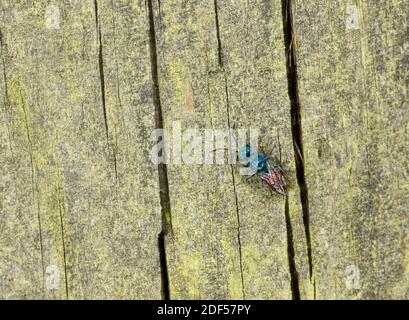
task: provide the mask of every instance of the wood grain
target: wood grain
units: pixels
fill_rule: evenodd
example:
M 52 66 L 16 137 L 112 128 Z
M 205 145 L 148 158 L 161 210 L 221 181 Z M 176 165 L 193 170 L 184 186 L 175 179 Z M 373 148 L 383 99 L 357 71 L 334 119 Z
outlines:
M 219 0 L 205 1 L 121 0 L 53 1 L 1 0 L 0 11 L 0 299 L 398 299 L 409 299 L 408 206 L 408 115 L 409 49 L 407 22 L 409 7 L 406 1 L 317 0 L 247 1 Z M 195 163 L 184 163 L 183 152 L 192 145 L 190 128 L 203 139 L 214 130 L 258 129 L 260 150 L 284 166 L 293 185 L 286 198 L 276 195 L 256 177 L 246 181 L 237 164 L 220 163 L 202 164 L 206 144 Z M 151 162 L 153 129 L 168 129 L 169 161 L 166 166 Z M 180 127 L 182 157 L 178 159 L 174 133 Z M 215 145 L 206 148 L 213 158 Z
M 148 24 L 145 7 L 136 3 L 113 3 L 109 1 L 81 1 L 56 3 L 50 12 L 48 1 L 36 1 L 34 5 L 29 1 L 2 1 L 2 56 L 7 83 L 2 82 L 9 94 L 2 101 L 2 131 L 11 135 L 2 135 L 2 193 L 2 251 L 6 253 L 1 255 L 1 296 L 8 298 L 85 298 L 90 299 L 113 298 L 160 298 L 160 273 L 157 234 L 161 231 L 157 168 L 149 160 L 148 140 L 155 123 L 147 32 Z M 58 272 L 59 285 L 48 285 L 47 270 L 50 265 L 57 266 L 50 271 Z
M 407 179 L 408 167 L 406 134 L 408 125 L 407 108 L 407 83 L 408 76 L 407 53 L 404 48 L 408 30 L 403 27 L 409 8 L 406 2 L 396 1 L 369 3 L 349 1 L 328 2 L 324 1 L 305 2 L 295 1 L 293 6 L 294 28 L 296 32 L 295 46 L 297 54 L 305 170 L 311 223 L 313 274 L 317 299 L 404 299 L 408 297 L 408 271 L 407 194 Z

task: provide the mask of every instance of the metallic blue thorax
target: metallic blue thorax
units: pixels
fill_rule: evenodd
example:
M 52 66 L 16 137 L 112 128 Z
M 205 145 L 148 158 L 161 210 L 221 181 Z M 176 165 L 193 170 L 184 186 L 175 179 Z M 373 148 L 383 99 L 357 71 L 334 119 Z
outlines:
M 251 147 L 247 145 L 238 152 L 238 156 L 240 163 L 246 167 L 248 167 L 253 171 L 256 173 L 268 173 L 267 162 L 268 157 L 266 157 L 256 151 L 252 150 L 252 148 Z

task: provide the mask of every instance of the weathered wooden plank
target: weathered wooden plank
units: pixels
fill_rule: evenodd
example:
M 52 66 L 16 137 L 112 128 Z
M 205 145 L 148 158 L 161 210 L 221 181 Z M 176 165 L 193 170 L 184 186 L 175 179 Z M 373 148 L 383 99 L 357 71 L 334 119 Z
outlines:
M 290 105 L 288 97 L 281 8 L 281 4 L 273 4 L 268 8 L 254 5 L 247 7 L 242 4 L 230 2 L 212 3 L 187 3 L 183 1 L 168 3 L 153 1 L 159 71 L 160 96 L 165 128 L 172 129 L 176 121 L 181 121 L 182 131 L 191 128 L 199 128 L 202 134 L 204 129 L 257 128 L 262 132 L 261 146 L 279 156 L 279 152 L 287 168 L 293 168 L 293 151 L 291 134 Z M 292 298 L 291 283 L 289 268 L 285 200 L 271 194 L 267 187 L 256 181 L 248 182 L 239 174 L 238 167 L 220 166 L 174 165 L 172 155 L 168 167 L 169 191 L 173 233 L 167 236 L 167 251 L 171 298 Z M 289 199 L 287 214 L 292 215 L 294 226 L 293 237 L 297 238 L 297 249 L 300 275 L 307 277 L 306 247 L 298 194 L 296 190 Z M 308 287 L 302 290 L 305 297 L 308 293 Z M 267 18 L 262 14 L 267 11 Z
M 288 95 L 282 9 L 282 2 L 270 1 L 259 3 L 228 1 L 217 1 L 220 39 L 221 62 L 226 74 L 226 84 L 229 97 L 229 105 L 232 125 L 239 128 L 257 128 L 260 133 L 259 147 L 267 154 L 272 153 L 273 159 L 281 163 L 290 174 L 295 183 L 292 191 L 287 199 L 273 193 L 257 179 L 246 183 L 236 170 L 238 205 L 241 225 L 241 238 L 245 297 L 259 299 L 283 299 L 296 298 L 301 294 L 304 299 L 310 295 L 307 280 L 301 283 L 305 286 L 300 288 L 297 283 L 299 277 L 308 278 L 308 268 L 304 230 L 302 222 L 298 188 L 294 176 L 294 155 L 291 128 L 290 99 Z M 288 254 L 292 255 L 291 250 L 295 250 L 297 254 L 297 263 L 298 274 L 294 269 L 291 280 Z M 291 282 L 293 282 L 293 292 L 291 292 Z
M 294 1 L 293 12 L 296 39 L 293 43 L 298 54 L 299 100 L 301 106 L 304 159 L 311 223 L 313 273 L 317 299 L 340 298 L 383 299 L 387 298 L 408 299 L 408 240 L 407 223 L 408 185 L 407 181 L 408 167 L 406 134 L 408 126 L 407 105 L 408 61 L 407 40 L 408 34 L 405 28 L 409 7 L 406 1 L 379 1 L 373 2 L 339 1 L 335 2 L 321 1 Z
M 10 143 L 15 153 L 2 153 L 6 178 L 1 181 L 10 185 L 2 191 L 2 220 L 6 233 L 2 237 L 2 248 L 7 254 L 2 256 L 1 277 L 7 279 L 9 284 L 1 287 L 0 294 L 5 297 L 60 298 L 160 298 L 160 271 L 157 235 L 161 229 L 157 168 L 149 160 L 150 147 L 146 142 L 154 125 L 154 106 L 152 102 L 148 42 L 148 22 L 144 4 L 137 1 L 128 2 L 112 1 L 83 1 L 57 2 L 50 6 L 47 1 L 2 1 L 2 22 L 3 46 L 7 51 L 5 55 L 8 95 L 2 111 L 8 108 L 9 122 L 3 121 L 3 128 L 8 124 L 12 133 Z M 7 146 L 7 139 L 2 136 L 3 148 Z M 38 235 L 39 221 L 41 222 L 41 240 Z
M 150 161 L 150 147 L 149 139 L 155 124 L 155 108 L 153 103 L 148 31 L 149 27 L 148 13 L 144 1 L 99 1 L 99 17 L 105 78 L 106 110 L 109 127 L 109 140 L 116 167 L 116 193 L 112 200 L 114 204 L 114 211 L 118 216 L 114 221 L 116 237 L 110 240 L 113 251 L 117 257 L 114 268 L 118 268 L 112 288 L 118 290 L 117 296 L 129 299 L 160 299 L 160 286 L 161 288 L 158 243 L 158 234 L 161 229 L 161 216 L 157 166 Z
M 10 105 L 9 86 L 10 70 L 7 66 L 9 46 L 3 24 L 5 20 L 2 14 L 2 23 L 0 31 L 1 59 L 0 93 L 1 101 L 0 119 L 1 125 L 1 140 L 0 165 L 1 169 L 0 192 L 0 297 L 12 299 L 17 297 L 26 298 L 43 297 L 43 273 L 41 249 L 39 231 L 37 204 L 34 197 L 35 187 L 32 182 L 32 174 L 31 155 L 23 111 L 20 106 L 12 110 Z
M 168 173 L 172 231 L 166 235 L 166 245 L 171 299 L 201 299 L 242 298 L 242 291 L 235 197 L 230 167 L 210 165 L 179 165 L 171 162 L 167 167 Z M 160 95 L 164 127 L 171 133 L 179 120 L 183 133 L 188 128 L 198 128 L 203 135 L 206 128 L 227 128 L 227 116 L 225 106 L 225 92 L 222 77 L 216 75 L 212 77 L 209 73 L 218 62 L 216 29 L 213 5 L 208 2 L 189 2 L 181 1 L 163 2 L 152 1 L 153 16 L 155 24 Z M 182 141 L 182 150 L 188 142 Z M 210 94 L 216 95 L 216 99 L 212 100 Z M 174 140 L 169 136 L 170 143 Z
M 280 1 L 247 2 L 243 1 L 76 1 L 5 1 L 0 2 L 0 298 L 161 298 L 160 251 L 166 249 L 167 272 L 171 299 L 198 298 L 276 299 L 303 298 L 408 298 L 408 183 L 407 136 L 408 33 L 406 26 L 409 7 L 405 1 Z M 273 194 L 255 178 L 246 182 L 235 165 L 179 165 L 171 161 L 168 167 L 168 187 L 164 175 L 150 160 L 150 132 L 161 124 L 161 110 L 165 129 L 172 129 L 180 123 L 183 131 L 197 127 L 204 138 L 205 129 L 256 128 L 261 132 L 260 147 L 282 161 L 287 170 L 295 171 L 294 154 L 303 156 L 298 164 L 299 186 L 292 172 L 294 187 L 287 200 Z M 285 39 L 290 47 L 290 31 L 295 35 L 290 48 L 298 55 L 296 66 L 289 51 L 285 57 Z M 165 248 L 158 248 L 158 232 L 165 230 Z M 165 202 L 161 213 L 159 190 L 164 202 L 169 197 L 170 213 Z M 304 145 L 292 147 L 300 132 Z M 165 273 L 161 287 L 168 285 Z M 295 121 L 301 111 L 301 123 Z
M 56 92 L 58 83 L 53 82 L 52 75 L 47 73 L 47 63 L 41 64 L 42 59 L 53 51 L 53 46 L 57 41 L 46 36 L 53 31 L 46 29 L 45 23 L 51 22 L 44 15 L 43 4 L 39 3 L 1 1 L 2 21 L 2 57 L 4 76 L 4 95 L 2 101 L 5 112 L 10 153 L 1 153 L 4 163 L 2 181 L 6 185 L 2 190 L 2 197 L 7 200 L 2 203 L 2 240 L 1 250 L 6 254 L 2 254 L 1 272 L 2 280 L 1 295 L 6 298 L 62 298 L 66 297 L 64 253 L 62 235 L 59 173 L 56 166 L 48 164 L 56 162 L 53 156 L 53 142 L 48 139 L 56 133 L 52 131 L 55 115 L 58 111 Z M 42 90 L 46 85 L 50 90 Z

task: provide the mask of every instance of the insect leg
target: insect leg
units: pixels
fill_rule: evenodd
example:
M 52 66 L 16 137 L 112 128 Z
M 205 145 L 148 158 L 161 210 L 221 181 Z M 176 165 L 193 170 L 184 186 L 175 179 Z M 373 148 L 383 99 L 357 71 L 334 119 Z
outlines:
M 246 176 L 246 180 L 249 180 L 256 175 L 257 175 L 257 172 L 253 174 L 247 177 Z

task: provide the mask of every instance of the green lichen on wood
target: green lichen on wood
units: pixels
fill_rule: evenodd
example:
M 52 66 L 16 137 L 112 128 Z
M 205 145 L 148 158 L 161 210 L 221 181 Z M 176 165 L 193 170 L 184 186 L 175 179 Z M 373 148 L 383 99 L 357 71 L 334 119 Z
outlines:
M 258 129 L 260 134 L 259 147 L 267 154 L 272 153 L 274 160 L 281 161 L 286 170 L 294 170 L 294 158 L 291 131 L 290 101 L 288 95 L 281 2 L 250 3 L 245 4 L 232 1 L 218 1 L 218 9 L 222 62 L 225 71 L 231 121 L 231 125 L 237 128 L 247 128 Z M 287 299 L 292 298 L 288 251 L 287 234 L 285 215 L 285 199 L 273 193 L 257 179 L 247 182 L 235 171 L 237 184 L 238 207 L 242 229 L 241 235 L 243 270 L 246 298 Z M 293 235 L 299 244 L 299 269 L 302 270 L 305 245 L 302 226 L 297 218 L 301 217 L 298 190 L 296 184 L 289 197 L 289 210 L 293 217 Z
M 166 245 L 171 299 L 242 298 L 242 290 L 237 233 L 237 224 L 232 177 L 228 166 L 180 165 L 170 163 L 167 167 L 172 224 L 173 232 L 166 237 Z M 206 128 L 225 128 L 227 124 L 225 109 L 209 99 L 209 92 L 216 90 L 217 96 L 224 97 L 223 82 L 218 81 L 211 83 L 208 64 L 217 62 L 217 49 L 216 36 L 208 35 L 215 32 L 213 6 L 205 3 L 189 3 L 183 6 L 181 1 L 161 2 L 160 8 L 155 0 L 153 6 L 155 23 L 160 94 L 164 125 L 171 136 L 175 121 L 180 121 L 183 131 L 187 128 L 198 128 L 202 134 Z M 217 119 L 211 119 L 210 114 L 214 114 Z M 214 112 L 208 112 L 211 107 Z M 172 135 L 169 139 L 172 145 Z
M 232 2 L 187 3 L 178 2 L 155 4 L 160 90 L 165 126 L 171 130 L 175 121 L 181 121 L 182 128 L 218 129 L 235 128 L 258 128 L 261 134 L 261 147 L 267 152 L 272 151 L 277 158 L 281 157 L 287 168 L 293 168 L 293 152 L 290 125 L 290 104 L 288 99 L 281 8 L 280 3 L 269 6 L 252 5 L 248 7 Z M 247 183 L 239 173 L 238 167 L 222 166 L 185 166 L 169 164 L 168 171 L 172 220 L 174 235 L 167 240 L 171 298 L 269 298 L 288 299 L 292 297 L 288 262 L 287 233 L 285 218 L 285 200 L 272 194 L 266 186 L 256 180 Z M 296 187 L 289 200 L 297 239 L 300 238 L 299 265 L 304 264 L 305 238 L 300 220 L 301 214 Z
M 144 6 L 132 1 L 130 5 L 107 1 L 98 1 L 98 25 L 96 25 L 96 10 L 93 2 L 49 3 L 45 1 L 2 1 L 2 56 L 6 70 L 9 97 L 2 108 L 7 114 L 2 128 L 10 127 L 10 141 L 3 140 L 2 147 L 12 146 L 9 152 L 1 154 L 5 174 L 1 180 L 8 187 L 2 189 L 2 195 L 7 201 L 2 202 L 2 217 L 3 229 L 1 250 L 5 250 L 0 268 L 2 281 L 0 295 L 7 298 L 97 298 L 160 298 L 160 272 L 157 236 L 161 229 L 157 168 L 149 160 L 149 136 L 155 125 L 150 68 L 149 50 L 146 46 L 148 23 Z
M 1 5 L 0 100 L 0 299 L 20 298 L 41 299 L 160 298 L 166 275 L 161 273 L 160 251 L 165 251 L 171 299 L 260 299 L 321 298 L 408 298 L 409 263 L 406 208 L 408 203 L 407 118 L 408 49 L 406 23 L 409 7 L 404 1 L 368 3 L 361 1 L 292 1 L 294 39 L 291 44 L 296 51 L 304 153 L 303 163 L 308 191 L 310 226 L 305 224 L 295 172 L 290 102 L 288 90 L 285 49 L 282 1 L 152 1 L 152 22 L 147 1 L 21 1 L 2 0 Z M 159 123 L 153 85 L 157 76 L 164 128 L 172 129 L 179 120 L 183 130 L 196 127 L 203 134 L 205 129 L 256 128 L 261 132 L 260 148 L 282 161 L 294 183 L 286 202 L 255 179 L 246 182 L 235 165 L 168 165 L 170 209 L 160 205 L 160 194 L 167 193 L 158 176 L 158 168 L 150 162 L 151 132 Z M 307 235 L 310 230 L 312 238 L 312 275 L 309 270 Z M 158 232 L 165 231 L 165 250 L 158 248 Z M 152 65 L 154 58 L 158 65 L 157 75 Z M 149 28 L 154 22 L 155 34 Z
M 302 127 L 305 157 L 304 162 L 308 189 L 313 255 L 313 278 L 316 284 L 316 298 L 369 299 L 408 298 L 407 247 L 408 235 L 405 229 L 408 194 L 407 174 L 408 168 L 406 135 L 408 126 L 406 110 L 407 98 L 407 51 L 405 47 L 407 32 L 404 27 L 409 8 L 407 3 L 399 1 L 365 3 L 361 1 L 342 1 L 338 2 L 318 1 L 313 4 L 309 2 L 295 1 L 293 10 L 297 42 L 300 105 L 302 109 Z

